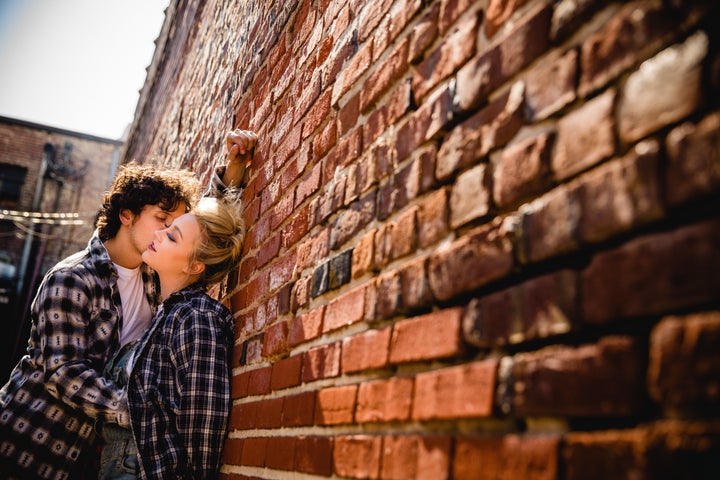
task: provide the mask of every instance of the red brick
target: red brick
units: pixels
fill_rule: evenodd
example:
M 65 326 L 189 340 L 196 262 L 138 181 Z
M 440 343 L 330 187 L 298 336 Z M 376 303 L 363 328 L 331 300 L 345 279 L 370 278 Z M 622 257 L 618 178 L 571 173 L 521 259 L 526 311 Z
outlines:
M 293 469 L 294 463 L 296 439 L 291 437 L 273 437 L 268 439 L 265 466 L 272 469 L 289 471 Z
M 292 217 L 282 230 L 282 247 L 287 250 L 298 244 L 309 232 L 308 207 L 306 206 L 293 210 Z
M 296 346 L 300 344 L 313 339 L 319 337 L 322 331 L 323 318 L 324 314 L 325 306 L 322 305 L 317 308 L 295 318 L 290 321 L 290 325 L 287 342 L 291 346 Z
M 242 447 L 245 439 L 239 438 L 228 438 L 225 443 L 223 450 L 221 462 L 227 465 L 239 465 L 242 460 Z
M 454 119 L 452 90 L 449 85 L 434 92 L 409 116 L 405 122 L 399 125 L 396 130 L 396 140 L 393 145 L 397 161 L 401 162 L 413 154 L 418 148 L 429 140 L 439 137 L 449 126 Z
M 405 39 L 381 62 L 376 62 L 375 68 L 365 80 L 361 89 L 360 98 L 360 106 L 361 112 L 367 111 L 369 107 L 377 101 L 383 93 L 399 80 L 407 70 L 408 66 L 407 61 L 408 49 L 409 41 Z
M 328 257 L 329 253 L 329 245 L 330 233 L 329 229 L 324 229 L 298 246 L 297 253 L 297 268 L 300 270 L 315 266 Z
M 663 11 L 667 8 L 657 1 L 643 1 L 627 4 L 586 40 L 582 46 L 581 61 L 580 94 L 584 96 L 608 83 L 626 69 L 657 49 L 664 39 L 677 30 L 681 17 L 677 12 Z
M 392 259 L 397 259 L 410 254 L 414 252 L 417 247 L 417 208 L 413 207 L 399 214 L 391 232 L 392 251 L 391 256 Z
M 314 421 L 315 404 L 316 400 L 316 392 L 312 391 L 309 391 L 285 397 L 283 401 L 282 423 L 283 427 L 296 427 L 313 425 Z
M 250 402 L 238 404 L 232 407 L 229 422 L 229 430 L 248 430 L 257 428 L 257 418 L 260 406 L 262 402 Z
M 421 316 L 396 322 L 393 328 L 389 359 L 390 363 L 399 363 L 429 360 L 450 357 L 460 354 L 463 350 L 461 328 L 462 308 L 451 308 Z
M 262 367 L 249 372 L 248 395 L 255 395 L 266 394 L 270 392 L 270 385 L 271 381 L 272 367 L 268 366 L 269 367 Z
M 493 47 L 488 50 L 484 51 L 467 63 L 457 74 L 457 106 L 460 111 L 471 111 L 484 103 L 491 92 L 521 71 L 525 67 L 548 50 L 548 36 L 550 20 L 552 13 L 552 5 L 543 2 L 531 9 L 514 23 L 513 27 L 504 32 L 502 37 L 493 42 Z
M 327 306 L 324 318 L 323 333 L 325 333 L 356 323 L 363 320 L 365 312 L 365 297 L 368 286 L 360 286 L 333 299 Z
M 438 35 L 438 17 L 440 8 L 440 4 L 434 3 L 430 8 L 413 27 L 409 48 L 408 59 L 412 64 L 421 58 L 425 50 L 433 44 Z
M 282 321 L 272 325 L 265 329 L 263 351 L 263 356 L 269 357 L 284 353 L 288 350 L 288 329 L 287 322 Z
M 448 231 L 448 208 L 447 191 L 442 188 L 430 193 L 419 201 L 418 206 L 418 247 L 425 248 L 435 243 L 443 237 Z
M 358 387 L 355 385 L 347 385 L 345 386 L 325 388 L 317 392 L 315 412 L 315 422 L 320 425 L 349 424 L 353 422 Z
M 409 420 L 412 400 L 413 382 L 412 378 L 400 378 L 396 377 L 385 380 L 381 380 L 369 382 L 363 382 L 359 387 L 355 417 L 356 423 L 404 421 Z
M 650 360 L 648 370 L 648 388 L 653 399 L 662 405 L 663 409 L 674 415 L 707 412 L 710 416 L 720 405 L 720 358 L 717 354 L 720 343 L 720 312 L 715 311 L 679 316 L 666 317 L 652 330 L 650 340 Z
M 409 435 L 405 436 L 387 436 L 383 438 L 383 443 L 380 478 L 384 480 L 398 480 L 411 478 L 417 480 L 441 480 L 450 478 L 450 463 L 451 441 L 450 437 L 444 436 L 424 436 Z
M 297 263 L 296 252 L 292 250 L 287 252 L 286 252 L 280 257 L 277 260 L 268 270 L 269 274 L 269 285 L 270 292 L 277 292 L 277 290 L 291 283 L 295 271 L 295 267 Z
M 720 114 L 715 112 L 696 124 L 687 123 L 683 124 L 671 131 L 667 138 L 668 163 L 666 176 L 664 182 L 668 200 L 671 205 L 678 205 L 700 196 L 709 194 L 720 190 Z
M 512 245 L 501 222 L 493 222 L 492 224 L 480 227 L 469 232 L 445 248 L 437 251 L 430 256 L 428 266 L 428 276 L 434 297 L 439 300 L 447 300 L 462 293 L 470 291 L 502 277 L 509 273 L 513 265 Z
M 429 283 L 426 268 L 427 258 L 418 258 L 402 266 L 399 271 L 400 275 L 401 293 L 401 304 L 404 309 L 412 310 L 430 305 L 433 301 L 432 294 Z
M 312 276 L 297 279 L 292 288 L 291 297 L 291 309 L 294 313 L 299 309 L 308 305 L 310 298 L 310 289 L 312 278 Z M 294 345 L 298 338 L 293 328 L 294 323 L 292 323 L 290 332 L 289 333 L 289 342 Z
M 337 143 L 337 138 L 346 132 L 338 132 L 338 126 L 340 122 L 340 118 L 338 118 L 336 122 L 331 121 L 324 125 L 321 130 L 313 139 L 312 150 L 308 150 L 312 153 L 313 158 L 323 158 Z M 303 151 L 300 156 L 304 160 L 307 158 Z M 342 112 L 338 112 L 338 117 L 339 117 Z
M 470 59 L 475 54 L 475 40 L 477 35 L 478 21 L 477 16 L 466 16 L 453 29 L 437 49 L 427 55 L 426 59 L 419 64 L 413 73 L 413 86 L 414 98 L 421 102 L 425 95 Z
M 375 194 L 372 192 L 367 195 L 354 202 L 349 208 L 342 211 L 337 217 L 333 225 L 330 242 L 331 248 L 336 249 L 349 242 L 356 234 L 365 229 L 370 222 L 375 219 Z
M 646 448 L 647 436 L 645 431 L 638 429 L 632 430 L 612 430 L 596 432 L 572 432 L 564 436 L 562 450 L 562 460 L 565 467 L 567 480 L 596 480 L 612 478 L 629 478 L 634 477 L 645 478 L 642 474 L 644 469 L 643 452 Z
M 578 324 L 579 306 L 579 275 L 570 269 L 557 272 L 530 279 L 523 283 L 470 301 L 463 318 L 463 333 L 466 342 L 485 348 L 502 345 L 523 343 L 527 341 L 570 332 Z
M 501 437 L 461 437 L 456 442 L 456 449 L 453 465 L 454 478 L 458 480 L 484 478 L 491 478 L 499 480 L 532 479 L 537 480 L 554 480 L 558 478 L 559 470 L 558 458 L 559 438 L 551 435 L 535 436 L 506 435 Z
M 331 475 L 333 470 L 333 438 L 315 436 L 314 437 L 298 436 L 296 440 L 296 447 L 295 470 L 306 473 L 327 476 Z
M 608 91 L 584 104 L 578 109 L 571 112 L 558 121 L 557 149 L 551 163 L 553 172 L 558 179 L 565 179 L 596 164 L 612 155 L 615 150 L 613 108 L 616 93 L 612 90 Z
M 440 180 L 446 179 L 456 172 L 477 163 L 492 150 L 505 144 L 517 133 L 523 123 L 524 88 L 522 83 L 516 83 L 508 92 L 453 129 L 443 142 L 438 152 L 437 159 L 436 177 Z
M 661 202 L 660 159 L 659 145 L 654 141 L 647 141 L 639 144 L 624 158 L 613 160 L 593 170 L 579 179 L 579 197 L 582 212 L 578 234 L 582 242 L 593 243 L 600 242 L 620 233 L 634 229 L 658 219 L 663 215 L 664 209 Z
M 575 101 L 577 97 L 576 88 L 578 53 L 575 48 L 561 53 L 552 53 L 536 64 L 526 75 L 526 102 L 529 119 L 534 121 L 543 120 Z M 550 77 L 553 82 L 547 82 Z
M 355 436 L 342 436 L 336 437 L 333 454 L 334 470 L 335 474 L 342 477 L 359 478 L 378 478 L 380 467 L 380 460 L 382 437 L 365 435 L 357 435 Z
M 299 385 L 301 380 L 302 359 L 302 355 L 298 354 L 275 362 L 272 367 L 271 386 L 272 390 L 278 390 Z
M 687 226 L 671 231 L 646 235 L 630 241 L 615 249 L 597 254 L 583 272 L 582 284 L 583 316 L 585 321 L 592 324 L 608 323 L 619 319 L 662 314 L 666 312 L 714 301 L 720 297 L 718 272 L 720 272 L 720 258 L 717 247 L 720 243 L 720 221 L 713 220 Z
M 372 229 L 361 236 L 353 250 L 352 257 L 352 278 L 355 279 L 360 278 L 373 270 L 374 251 L 375 235 L 378 229 Z
M 415 378 L 415 388 L 412 411 L 412 418 L 419 421 L 484 417 L 489 417 L 493 411 L 496 375 L 498 360 L 492 359 L 455 366 L 418 374 Z
M 514 355 L 512 373 L 513 385 L 513 413 L 520 416 L 560 416 L 569 417 L 627 416 L 640 413 L 642 406 L 644 377 L 642 352 L 633 337 L 621 336 L 602 337 L 597 343 L 577 347 L 551 346 L 538 351 Z
M 295 208 L 298 208 L 307 198 L 316 193 L 320 189 L 321 171 L 321 164 L 315 164 L 312 168 L 301 180 L 296 189 L 295 204 Z
M 450 201 L 450 227 L 457 228 L 471 221 L 487 215 L 490 210 L 491 193 L 489 185 L 490 181 L 487 174 L 487 164 L 480 164 L 464 172 L 458 176 L 451 192 Z
M 541 193 L 548 184 L 548 180 L 550 157 L 554 136 L 547 132 L 508 147 L 502 152 L 500 161 L 493 172 L 493 198 L 496 205 L 502 208 Z
M 341 363 L 343 373 L 352 373 L 367 370 L 386 367 L 387 363 L 391 332 L 391 328 L 387 327 L 380 330 L 371 330 L 343 339 Z
M 337 115 L 337 133 L 338 137 L 341 137 L 357 126 L 359 114 L 359 94 L 355 94 L 341 107 Z
M 259 402 L 256 419 L 255 428 L 266 429 L 272 429 L 282 427 L 283 405 L 283 398 L 273 398 L 271 399 L 265 399 Z
M 267 448 L 268 438 L 249 437 L 244 439 L 241 464 L 244 466 L 265 467 L 265 460 L 267 453 Z
M 487 37 L 490 38 L 494 36 L 497 31 L 499 31 L 508 20 L 527 3 L 527 0 L 490 0 L 485 13 L 485 32 Z
M 522 236 L 519 240 L 518 257 L 522 263 L 532 263 L 573 251 L 579 248 L 577 233 L 580 216 L 578 193 L 577 189 L 571 190 L 561 185 L 520 209 L 520 219 Z
M 302 378 L 303 382 L 308 382 L 320 379 L 334 377 L 338 376 L 340 372 L 340 344 L 330 344 L 314 348 L 304 354 L 303 363 Z
M 703 65 L 708 53 L 709 41 L 705 32 L 698 32 L 682 43 L 666 49 L 651 59 L 646 61 L 626 80 L 618 107 L 619 122 L 618 127 L 620 138 L 625 142 L 636 141 L 661 128 L 681 120 L 703 106 Z
M 583 25 L 583 23 L 588 21 L 598 8 L 606 6 L 605 2 L 601 0 L 574 0 L 563 4 L 555 9 L 552 20 L 550 38 L 554 40 L 563 40 Z

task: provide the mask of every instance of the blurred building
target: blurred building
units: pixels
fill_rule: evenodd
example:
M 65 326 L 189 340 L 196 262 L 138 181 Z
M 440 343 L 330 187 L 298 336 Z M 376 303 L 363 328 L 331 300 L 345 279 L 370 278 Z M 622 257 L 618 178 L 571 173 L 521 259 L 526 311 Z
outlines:
M 11 367 L 23 352 L 29 329 L 28 309 L 37 287 L 47 269 L 66 256 L 85 247 L 94 229 L 94 220 L 103 192 L 107 189 L 115 171 L 123 142 L 0 116 L 0 328 L 3 333 L 0 340 L 0 381 L 4 383 Z

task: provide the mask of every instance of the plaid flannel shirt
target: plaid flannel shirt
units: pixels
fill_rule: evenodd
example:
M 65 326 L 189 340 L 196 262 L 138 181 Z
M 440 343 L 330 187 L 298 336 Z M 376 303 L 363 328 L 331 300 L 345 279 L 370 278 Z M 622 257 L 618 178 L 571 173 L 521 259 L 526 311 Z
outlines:
M 46 274 L 31 307 L 31 332 L 26 354 L 11 373 L 9 381 L 0 390 L 0 470 L 5 479 L 39 479 L 69 480 L 71 474 L 82 470 L 83 459 L 96 454 L 93 448 L 96 438 L 94 427 L 96 421 L 116 423 L 122 426 L 128 426 L 126 397 L 114 384 L 101 376 L 104 365 L 118 346 L 118 331 L 122 317 L 121 301 L 117 287 L 117 274 L 107 251 L 95 232 L 87 248 L 61 261 Z M 149 267 L 142 265 L 146 296 L 154 313 L 160 302 L 160 286 L 156 275 Z M 226 188 L 221 179 L 225 166 L 216 169 L 205 195 L 221 196 Z
M 216 478 L 219 469 L 222 449 L 226 436 L 231 403 L 230 390 L 230 356 L 234 339 L 234 320 L 230 311 L 221 303 L 209 296 L 196 284 L 174 293 L 161 305 L 148 331 L 143 335 L 136 349 L 134 362 L 128 382 L 128 401 L 133 434 L 138 447 L 140 462 L 140 478 L 167 479 L 199 479 Z
M 85 449 L 95 441 L 94 423 L 96 418 L 121 424 L 129 424 L 124 404 L 126 400 L 113 383 L 103 378 L 100 373 L 110 354 L 118 345 L 118 324 L 123 314 L 117 284 L 117 273 L 96 231 L 85 250 L 69 257 L 54 266 L 44 277 L 31 308 L 32 327 L 26 354 L 12 372 L 9 382 L 0 390 L 0 464 L 8 477 L 68 479 Z M 154 312 L 159 302 L 159 282 L 149 267 L 143 265 L 142 275 L 147 298 Z

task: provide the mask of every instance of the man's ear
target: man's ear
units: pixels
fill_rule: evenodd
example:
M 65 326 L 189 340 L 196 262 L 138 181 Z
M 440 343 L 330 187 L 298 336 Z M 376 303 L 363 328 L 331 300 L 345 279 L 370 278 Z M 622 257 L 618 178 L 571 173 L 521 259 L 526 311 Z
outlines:
M 133 221 L 135 216 L 131 210 L 127 209 L 122 209 L 119 214 L 119 218 L 121 222 L 121 224 L 126 226 L 131 225 Z

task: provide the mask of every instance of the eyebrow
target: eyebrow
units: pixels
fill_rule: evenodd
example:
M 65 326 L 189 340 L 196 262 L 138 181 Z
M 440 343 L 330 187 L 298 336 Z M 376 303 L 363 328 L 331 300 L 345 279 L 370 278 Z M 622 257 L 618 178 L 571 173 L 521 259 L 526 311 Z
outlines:
M 178 235 L 183 239 L 184 239 L 184 237 L 181 231 L 178 226 L 172 226 L 171 230 L 177 232 Z

